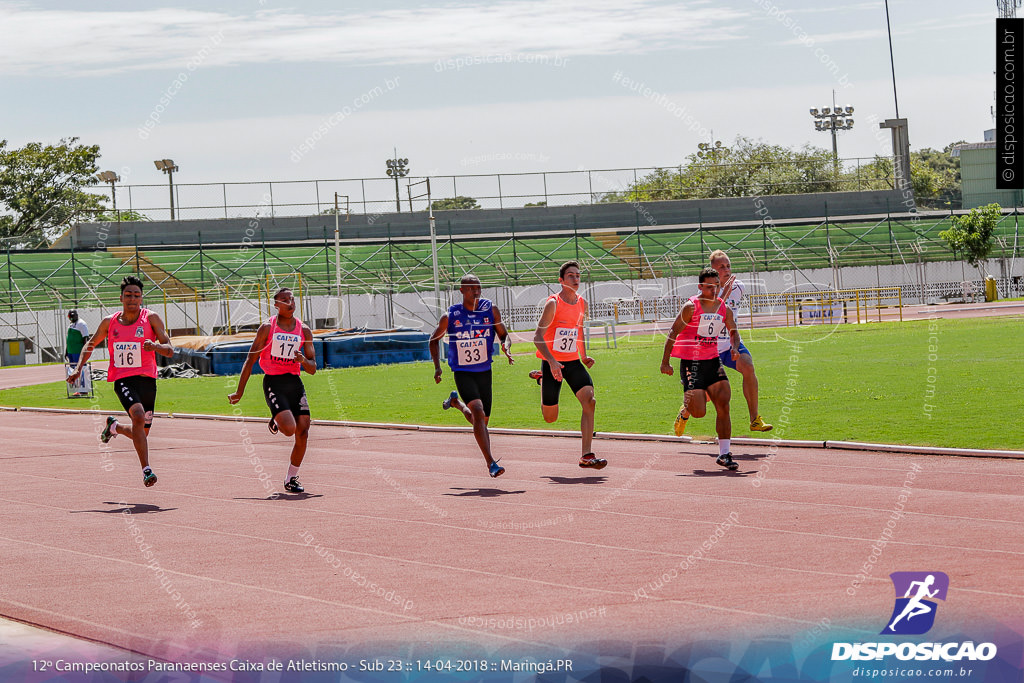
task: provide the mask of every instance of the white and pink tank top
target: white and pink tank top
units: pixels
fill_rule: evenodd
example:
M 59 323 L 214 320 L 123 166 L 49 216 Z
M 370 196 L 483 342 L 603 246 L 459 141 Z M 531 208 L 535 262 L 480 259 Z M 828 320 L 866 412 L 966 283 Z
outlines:
M 154 350 L 146 351 L 141 347 L 147 339 L 156 342 L 157 338 L 149 318 L 151 311 L 146 308 L 142 308 L 137 320 L 127 325 L 120 321 L 122 313 L 118 312 L 108 317 L 107 343 L 109 359 L 107 378 L 109 383 L 127 377 L 136 376 L 157 377 L 157 369 Z
M 690 321 L 677 337 L 670 356 L 687 360 L 710 360 L 719 356 L 718 345 L 718 340 L 725 327 L 726 304 L 721 299 L 717 299 L 718 307 L 715 312 L 711 313 L 704 312 L 699 296 L 693 296 L 689 301 L 693 303 L 695 308 Z
M 269 375 L 300 374 L 301 364 L 294 358 L 295 352 L 301 350 L 304 344 L 303 327 L 301 320 L 293 318 L 295 324 L 291 332 L 280 328 L 276 315 L 269 319 L 270 331 L 267 342 L 260 353 L 259 362 L 265 374 Z

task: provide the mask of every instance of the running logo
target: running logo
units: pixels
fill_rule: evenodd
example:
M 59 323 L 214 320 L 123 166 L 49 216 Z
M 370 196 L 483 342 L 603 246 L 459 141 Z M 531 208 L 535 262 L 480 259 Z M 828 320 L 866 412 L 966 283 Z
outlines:
M 949 578 L 944 572 L 895 572 L 890 575 L 897 596 L 894 609 L 887 625 L 880 634 L 920 635 L 928 632 L 933 626 L 937 608 L 936 598 L 945 602 L 949 585 Z

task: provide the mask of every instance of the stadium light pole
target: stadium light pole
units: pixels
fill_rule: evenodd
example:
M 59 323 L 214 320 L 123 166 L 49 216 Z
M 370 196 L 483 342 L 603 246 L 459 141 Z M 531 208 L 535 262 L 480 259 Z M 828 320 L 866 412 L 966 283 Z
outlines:
M 116 172 L 110 171 L 104 171 L 97 174 L 97 179 L 103 182 L 109 183 L 111 187 L 112 200 L 113 206 L 113 211 L 115 215 L 115 221 L 119 223 L 120 221 L 116 205 L 116 193 L 115 184 L 120 181 L 120 178 Z
M 847 105 L 843 108 L 833 105 L 832 107 L 810 108 L 810 114 L 815 120 L 815 131 L 831 131 L 833 152 L 834 175 L 838 179 L 839 171 L 839 161 L 837 147 L 837 131 L 853 129 L 854 119 L 849 117 L 854 113 L 854 107 Z
M 400 205 L 400 201 L 399 178 L 404 177 L 409 173 L 408 165 L 409 159 L 397 158 L 397 151 L 395 151 L 395 158 L 386 161 L 387 171 L 387 175 L 394 178 L 395 183 L 396 201 L 396 208 L 397 212 L 401 212 Z
M 155 160 L 154 163 L 157 169 L 162 171 L 169 176 L 170 200 L 170 216 L 171 220 L 175 220 L 174 207 L 173 172 L 180 170 L 171 159 L 163 159 L 161 160 Z

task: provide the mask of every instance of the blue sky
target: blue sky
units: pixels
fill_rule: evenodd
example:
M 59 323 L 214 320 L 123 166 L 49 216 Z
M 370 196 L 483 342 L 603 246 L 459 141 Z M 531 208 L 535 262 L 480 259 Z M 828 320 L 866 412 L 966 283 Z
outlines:
M 172 157 L 180 167 L 176 183 L 381 177 L 395 146 L 416 175 L 568 170 L 677 164 L 711 135 L 727 144 L 738 134 L 779 144 L 831 146 L 830 136 L 815 131 L 808 108 L 830 104 L 834 88 L 838 103 L 856 107 L 854 130 L 839 134 L 842 158 L 891 152 L 888 140 L 870 120 L 895 116 L 883 2 L 852 0 L 835 4 L 797 0 L 615 0 L 347 3 L 272 0 L 220 3 L 105 2 L 101 7 L 76 2 L 0 1 L 0 84 L 5 94 L 0 133 L 12 146 L 75 135 L 102 148 L 101 167 L 119 171 L 126 183 L 163 183 L 151 160 Z M 911 148 L 940 147 L 955 140 L 981 141 L 983 130 L 992 126 L 995 3 L 942 0 L 890 1 L 900 114 L 909 119 Z

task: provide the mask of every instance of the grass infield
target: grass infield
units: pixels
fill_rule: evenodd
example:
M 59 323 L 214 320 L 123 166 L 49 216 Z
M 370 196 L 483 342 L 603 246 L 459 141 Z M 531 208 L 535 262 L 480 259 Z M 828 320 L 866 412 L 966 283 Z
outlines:
M 750 432 L 740 375 L 731 370 L 733 436 L 777 436 L 784 439 L 845 440 L 968 448 L 1024 449 L 1024 354 L 1020 350 L 1024 317 L 949 320 L 941 319 L 896 323 L 743 330 L 744 341 L 753 354 L 760 384 L 760 412 L 776 429 L 765 435 Z M 457 411 L 441 411 L 440 402 L 455 385 L 446 366 L 441 385 L 435 385 L 431 363 L 406 364 L 320 371 L 314 376 L 303 375 L 314 418 L 447 425 L 468 425 Z M 665 338 L 646 334 L 620 338 L 618 349 L 607 349 L 599 338 L 590 350 L 597 362 L 592 370 L 597 398 L 596 430 L 669 434 L 682 396 L 677 360 L 671 378 L 658 372 Z M 563 389 L 560 420 L 549 426 L 540 419 L 540 388 L 525 375 L 540 365 L 526 343 L 514 345 L 515 366 L 499 357 L 494 366 L 494 405 L 490 425 L 500 427 L 579 429 L 579 403 Z M 232 414 L 226 396 L 234 391 L 238 376 L 159 381 L 158 412 Z M 8 406 L 99 408 L 120 413 L 122 408 L 106 383 L 97 387 L 97 399 L 67 399 L 61 382 L 0 391 L 0 404 Z M 262 394 L 262 376 L 253 376 L 239 405 L 244 415 L 269 416 Z M 708 417 L 691 420 L 686 433 L 696 438 L 714 435 L 714 410 L 709 406 Z M 468 435 L 465 447 L 474 447 Z

